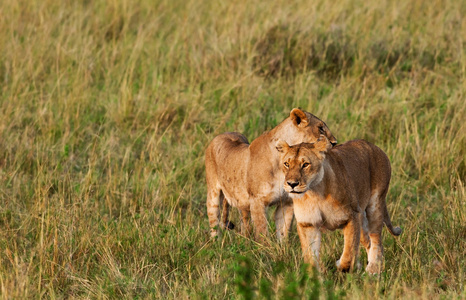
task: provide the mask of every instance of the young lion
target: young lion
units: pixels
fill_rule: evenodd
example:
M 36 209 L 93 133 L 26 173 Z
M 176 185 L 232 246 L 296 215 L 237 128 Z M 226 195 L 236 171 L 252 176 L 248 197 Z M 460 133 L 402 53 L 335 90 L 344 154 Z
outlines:
M 298 224 L 298 232 L 305 262 L 319 268 L 318 262 L 321 239 L 321 231 L 328 230 L 343 229 L 344 237 L 344 249 L 340 259 L 335 263 L 340 271 L 352 270 L 358 262 L 359 242 L 363 244 L 368 254 L 368 264 L 365 270 L 371 274 L 375 274 L 381 272 L 383 259 L 382 230 L 384 222 L 392 235 L 397 236 L 401 234 L 401 228 L 393 227 L 387 210 L 385 199 L 388 190 L 391 174 L 391 169 L 389 160 L 385 153 L 378 147 L 364 140 L 355 140 L 332 147 L 325 136 L 321 136 L 314 144 L 304 143 L 290 147 L 286 141 L 279 141 L 275 147 L 281 154 L 281 164 L 285 175 L 284 188 L 293 199 L 294 211 Z
M 220 227 L 232 228 L 232 224 L 228 220 L 228 213 L 230 205 L 240 209 L 242 216 L 242 233 L 247 235 L 250 231 L 249 221 L 250 216 L 255 226 L 256 239 L 262 241 L 267 232 L 266 207 L 273 204 L 278 204 L 275 214 L 277 236 L 279 240 L 287 236 L 293 216 L 292 201 L 283 190 L 283 176 L 280 171 L 279 156 L 274 148 L 277 141 L 281 139 L 290 143 L 315 142 L 322 133 L 333 143 L 337 142 L 325 123 L 310 113 L 297 109 L 293 109 L 285 120 L 270 131 L 263 134 L 256 139 L 249 145 L 247 138 L 240 133 L 225 133 L 215 137 L 206 149 L 205 159 L 207 186 L 207 210 L 211 231 L 211 236 L 215 237 L 219 232 Z M 224 207 L 221 224 L 219 227 L 220 209 L 220 207 Z

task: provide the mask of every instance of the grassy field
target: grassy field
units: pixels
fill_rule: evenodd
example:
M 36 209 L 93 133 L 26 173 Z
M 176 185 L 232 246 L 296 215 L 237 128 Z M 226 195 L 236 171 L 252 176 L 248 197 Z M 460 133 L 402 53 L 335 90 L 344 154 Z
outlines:
M 382 298 L 435 299 L 466 299 L 466 18 L 466 2 L 453 0 L 367 1 L 234 1 L 148 1 L 102 1 L 0 0 L 0 291 L 2 299 L 49 298 L 126 298 L 221 299 L 225 298 L 296 299 Z M 220 241 L 210 241 L 205 202 L 206 196 L 204 150 L 213 136 L 228 131 L 242 131 L 251 141 L 283 120 L 293 107 L 300 107 L 324 119 L 340 142 L 363 137 L 385 150 L 392 163 L 392 180 L 387 202 L 394 224 L 403 227 L 403 234 L 395 240 L 384 228 L 385 270 L 378 279 L 362 272 L 339 274 L 333 265 L 343 250 L 341 232 L 324 235 L 321 260 L 327 271 L 320 275 L 304 273 L 295 225 L 288 244 L 263 247 L 233 231 L 225 233 Z M 233 209 L 232 220 L 239 225 L 239 213 Z

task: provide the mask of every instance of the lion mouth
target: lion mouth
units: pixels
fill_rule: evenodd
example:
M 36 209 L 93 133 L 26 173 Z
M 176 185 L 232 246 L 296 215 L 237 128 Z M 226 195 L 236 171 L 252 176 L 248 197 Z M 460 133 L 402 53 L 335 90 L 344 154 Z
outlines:
M 293 190 L 288 193 L 295 194 L 302 194 L 305 192 L 303 191 L 299 191 Z
M 307 189 L 302 186 L 297 186 L 291 187 L 287 185 L 285 185 L 284 188 L 285 192 L 291 194 L 296 195 L 300 195 L 305 193 Z

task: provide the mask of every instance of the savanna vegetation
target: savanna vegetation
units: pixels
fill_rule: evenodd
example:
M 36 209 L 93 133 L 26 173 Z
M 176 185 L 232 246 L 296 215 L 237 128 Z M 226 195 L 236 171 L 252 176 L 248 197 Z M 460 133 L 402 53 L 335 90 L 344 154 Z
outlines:
M 393 298 L 466 299 L 466 79 L 466 2 L 453 0 L 287 1 L 154 1 L 144 0 L 100 1 L 0 0 L 0 292 L 3 299 L 48 298 L 106 298 L 279 299 Z M 363 137 L 386 151 L 392 163 L 392 179 L 387 201 L 393 223 L 404 228 L 401 236 L 395 239 L 384 229 L 385 271 L 377 278 L 362 271 L 341 275 L 333 266 L 342 251 L 342 233 L 325 234 L 321 253 L 326 272 L 320 275 L 304 272 L 295 225 L 287 244 L 262 246 L 232 230 L 216 241 L 210 240 L 205 201 L 204 149 L 215 135 L 228 131 L 241 131 L 251 140 L 280 123 L 294 107 L 300 107 L 324 119 L 340 142 Z M 239 214 L 233 209 L 231 219 L 239 225 Z M 270 218 L 270 233 L 275 226 Z M 368 259 L 361 250 L 363 263 Z

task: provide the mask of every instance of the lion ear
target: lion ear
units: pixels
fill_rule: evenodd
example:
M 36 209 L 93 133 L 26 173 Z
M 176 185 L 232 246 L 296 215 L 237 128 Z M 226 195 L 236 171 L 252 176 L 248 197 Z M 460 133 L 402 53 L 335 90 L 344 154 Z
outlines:
M 304 127 L 307 126 L 308 122 L 308 118 L 305 112 L 298 108 L 294 108 L 290 113 L 290 118 L 296 126 Z
M 322 121 L 323 122 L 319 125 L 319 129 L 320 133 L 321 134 L 325 135 L 328 139 L 329 141 L 333 146 L 337 144 L 337 140 L 330 131 L 327 125 Z
M 315 149 L 320 152 L 325 152 L 329 149 L 332 148 L 332 145 L 325 135 L 320 135 L 319 139 L 314 143 L 314 149 Z
M 279 140 L 276 144 L 276 148 L 278 152 L 283 153 L 287 152 L 289 148 L 289 146 L 285 141 L 281 140 Z

